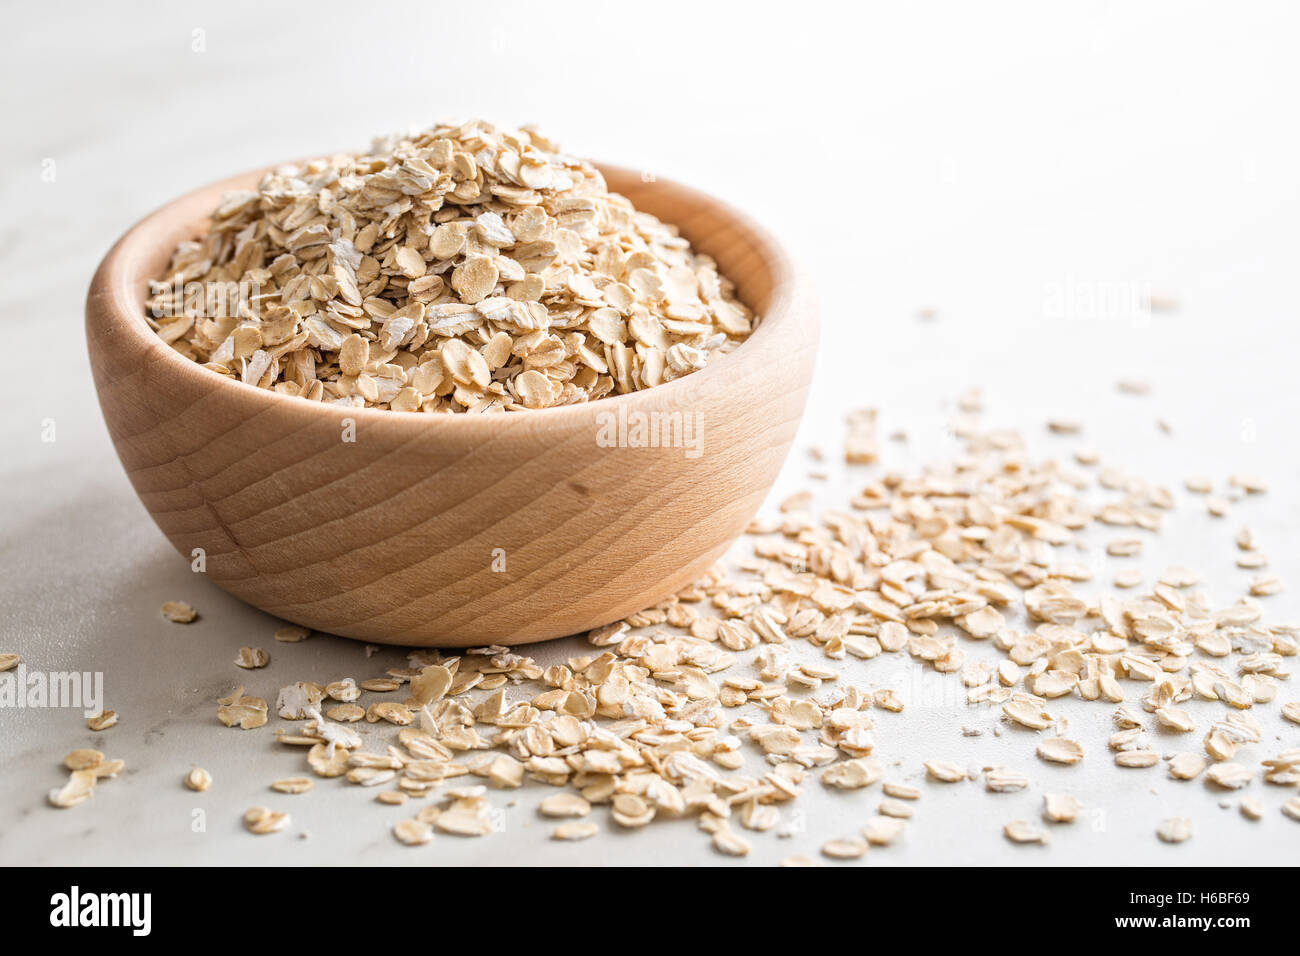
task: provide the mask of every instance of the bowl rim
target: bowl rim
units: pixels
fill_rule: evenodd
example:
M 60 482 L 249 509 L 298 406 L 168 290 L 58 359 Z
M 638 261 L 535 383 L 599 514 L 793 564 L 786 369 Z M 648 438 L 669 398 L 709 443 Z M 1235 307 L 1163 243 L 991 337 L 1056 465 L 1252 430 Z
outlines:
M 274 169 L 310 160 L 299 160 L 264 166 L 200 186 L 165 203 L 132 225 L 116 242 L 98 266 L 87 296 L 87 317 L 98 311 L 101 326 L 125 332 L 142 348 L 141 361 L 161 360 L 173 371 L 228 399 L 256 403 L 258 412 L 279 408 L 285 411 L 316 409 L 314 414 L 339 421 L 349 419 L 396 423 L 426 422 L 431 427 L 472 429 L 485 420 L 560 426 L 588 420 L 591 414 L 606 411 L 617 414 L 620 407 L 631 407 L 650 401 L 662 408 L 688 405 L 701 387 L 715 384 L 741 362 L 759 359 L 769 344 L 774 346 L 783 326 L 799 321 L 804 310 L 795 307 L 803 279 L 792 258 L 766 229 L 732 205 L 674 180 L 656 176 L 652 183 L 674 189 L 679 196 L 718 212 L 748 234 L 770 276 L 769 302 L 756 329 L 735 349 L 696 372 L 651 388 L 553 408 L 520 410 L 505 414 L 436 414 L 309 401 L 218 374 L 185 357 L 163 341 L 145 320 L 145 301 L 134 292 L 140 280 L 157 281 L 154 276 L 141 276 L 139 265 L 151 227 L 170 218 L 178 207 L 196 200 L 199 194 L 224 192 L 247 187 Z M 617 181 L 640 178 L 640 173 L 626 167 L 593 161 L 604 177 Z M 88 347 L 95 348 L 93 337 L 88 336 Z M 808 333 L 816 337 L 815 325 Z

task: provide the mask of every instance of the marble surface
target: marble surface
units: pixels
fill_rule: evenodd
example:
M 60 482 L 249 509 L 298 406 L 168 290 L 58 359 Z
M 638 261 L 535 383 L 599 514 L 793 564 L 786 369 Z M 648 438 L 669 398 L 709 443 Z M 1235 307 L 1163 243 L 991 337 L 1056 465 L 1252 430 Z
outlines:
M 129 223 L 192 186 L 273 160 L 364 144 L 371 133 L 459 114 L 538 124 L 572 150 L 686 181 L 735 203 L 769 225 L 805 263 L 819 286 L 825 315 L 820 371 L 799 445 L 836 447 L 847 407 L 879 407 L 882 433 L 905 428 L 909 442 L 887 444 L 885 468 L 903 470 L 954 453 L 946 426 L 962 389 L 983 387 L 987 423 L 1023 428 L 1035 453 L 1061 457 L 1087 442 L 1110 464 L 1175 487 L 1179 507 L 1138 559 L 1106 559 L 1095 536 L 1086 555 L 1107 581 L 1120 566 L 1194 566 L 1218 605 L 1242 596 L 1251 575 L 1234 567 L 1233 534 L 1248 522 L 1284 581 L 1300 580 L 1296 360 L 1300 144 L 1292 118 L 1300 68 L 1290 48 L 1300 11 L 1285 3 L 1232 4 L 958 5 L 745 5 L 743 16 L 704 4 L 664 3 L 612 15 L 609 5 L 556 3 L 543 18 L 528 3 L 391 3 L 372 21 L 355 5 L 327 2 L 277 15 L 266 3 L 138 3 L 126 8 L 52 2 L 9 9 L 0 87 L 7 132 L 0 158 L 0 323 L 8 347 L 0 382 L 0 651 L 19 651 L 31 669 L 99 671 L 121 725 L 96 736 L 73 709 L 0 711 L 0 863 L 430 864 L 726 864 L 688 820 L 561 845 L 533 810 L 545 787 L 494 795 L 501 831 L 479 841 L 442 837 L 419 851 L 398 846 L 388 828 L 412 809 L 377 806 L 373 791 L 325 780 L 305 797 L 270 794 L 267 783 L 302 770 L 301 755 L 273 742 L 274 725 L 246 734 L 216 724 L 213 700 L 242 681 L 264 697 L 295 678 L 365 677 L 404 662 L 403 653 L 323 636 L 289 647 L 270 640 L 277 623 L 194 575 L 151 523 L 117 464 L 94 399 L 81 330 L 82 297 L 97 261 Z M 1118 770 L 1105 750 L 1111 708 L 1069 700 L 1059 706 L 1089 754 L 1079 768 L 1043 765 L 1028 732 L 995 733 L 997 712 L 964 707 L 954 680 L 932 686 L 900 658 L 845 665 L 846 675 L 869 687 L 898 687 L 909 709 L 878 720 L 879 753 L 896 779 L 920 780 L 923 759 L 1006 764 L 1030 773 L 1032 788 L 1017 795 L 929 785 L 902 844 L 870 853 L 865 864 L 1290 863 L 1300 845 L 1300 827 L 1277 810 L 1293 790 L 1252 783 L 1267 812 L 1256 824 L 1238 815 L 1238 795 L 1168 779 L 1163 770 Z M 749 863 L 768 864 L 857 829 L 874 810 L 879 793 L 837 794 L 809 781 L 792 839 L 757 834 Z M 59 812 L 44 802 L 68 749 L 95 745 L 129 766 L 86 806 Z M 999 833 L 1007 820 L 1036 817 L 1043 792 L 1073 791 L 1089 809 L 1046 848 L 1013 847 Z M 1266 474 L 1273 487 L 1216 521 L 1180 485 L 1186 475 Z M 1247 764 L 1300 743 L 1300 729 L 1259 707 L 1266 738 L 1240 756 Z M 260 803 L 292 811 L 290 832 L 258 839 L 240 829 L 240 812 Z M 1155 826 L 1173 814 L 1193 817 L 1196 837 L 1175 848 L 1156 841 Z M 203 615 L 192 627 L 168 625 L 156 609 L 171 598 L 190 600 Z M 1300 621 L 1295 589 L 1264 600 L 1271 622 Z M 269 649 L 271 668 L 246 674 L 231 663 L 245 643 Z M 1042 422 L 1056 414 L 1085 422 L 1081 440 L 1047 435 Z M 829 502 L 864 480 L 837 465 L 821 492 Z M 208 794 L 185 791 L 179 779 L 196 762 L 217 778 Z M 801 488 L 810 462 L 797 452 L 774 495 Z M 561 660 L 584 645 L 574 638 L 537 647 L 540 660 Z M 1152 313 L 1133 305 L 1151 295 L 1177 298 L 1178 310 Z M 1149 379 L 1148 397 L 1118 394 L 1119 377 Z M 1160 753 L 1195 748 L 1195 743 L 1155 733 Z M 1203 729 L 1220 705 L 1189 705 Z M 1300 698 L 1293 679 L 1278 700 Z

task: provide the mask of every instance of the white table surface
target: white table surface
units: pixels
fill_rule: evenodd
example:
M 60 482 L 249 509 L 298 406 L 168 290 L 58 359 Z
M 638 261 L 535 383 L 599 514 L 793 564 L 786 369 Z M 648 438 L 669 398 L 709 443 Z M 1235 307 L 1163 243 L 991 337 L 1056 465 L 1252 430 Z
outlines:
M 74 710 L 0 712 L 0 863 L 436 863 L 729 864 L 687 820 L 560 845 L 533 809 L 547 787 L 493 794 L 503 831 L 475 841 L 442 836 L 421 850 L 398 846 L 387 829 L 413 809 L 374 805 L 372 791 L 326 780 L 305 797 L 270 794 L 268 781 L 302 771 L 301 754 L 273 743 L 274 720 L 253 735 L 217 725 L 213 701 L 241 681 L 265 697 L 295 678 L 365 677 L 405 661 L 395 648 L 366 661 L 362 644 L 323 635 L 290 647 L 270 640 L 276 623 L 193 574 L 149 520 L 116 461 L 94 397 L 81 329 L 83 295 L 97 261 L 126 226 L 173 196 L 217 177 L 279 159 L 367 144 L 370 134 L 456 115 L 535 123 L 572 151 L 678 178 L 730 200 L 769 225 L 807 265 L 825 310 L 820 371 L 799 443 L 837 448 L 848 407 L 879 407 L 882 434 L 906 428 L 908 443 L 886 443 L 886 468 L 908 469 L 955 451 L 944 429 L 962 389 L 982 386 L 988 424 L 1022 427 L 1036 453 L 1060 457 L 1086 442 L 1109 463 L 1175 487 L 1179 507 L 1137 560 L 1091 555 L 1106 582 L 1119 566 L 1194 566 L 1218 606 L 1242 596 L 1251 573 L 1235 568 L 1234 533 L 1249 522 L 1284 581 L 1300 580 L 1296 370 L 1300 155 L 1294 112 L 1300 8 L 1285 3 L 917 4 L 648 5 L 483 3 L 316 4 L 275 13 L 264 3 L 142 3 L 124 7 L 46 2 L 9 8 L 0 68 L 5 135 L 0 160 L 0 314 L 7 350 L 0 382 L 0 651 L 18 651 L 34 670 L 102 670 L 119 727 L 96 736 Z M 1236 796 L 1111 764 L 1109 705 L 1056 701 L 1089 754 L 1078 768 L 1048 766 L 1033 756 L 1034 735 L 1009 729 L 996 737 L 997 711 L 923 701 L 908 660 L 889 655 L 843 667 L 860 685 L 898 688 L 909 709 L 878 719 L 878 751 L 895 779 L 920 780 L 926 758 L 1022 768 L 1034 783 L 1020 795 L 928 784 L 903 842 L 868 854 L 866 864 L 1289 863 L 1298 858 L 1300 826 L 1277 811 L 1294 790 L 1252 783 L 1268 812 L 1255 824 L 1239 816 Z M 879 802 L 879 789 L 840 795 L 810 780 L 797 806 L 805 832 L 790 839 L 755 834 L 749 863 L 768 864 L 858 829 Z M 95 745 L 129 766 L 84 806 L 60 812 L 44 802 L 68 749 Z M 1089 809 L 1046 848 L 1012 846 L 999 833 L 1009 819 L 1036 819 L 1043 792 L 1072 791 Z M 1216 521 L 1180 485 L 1187 474 L 1264 473 L 1273 486 Z M 1300 729 L 1258 707 L 1266 738 L 1240 756 L 1248 764 L 1300 743 Z M 260 839 L 241 830 L 239 813 L 260 803 L 293 811 L 290 832 Z M 1089 298 L 1175 296 L 1176 312 L 1090 308 Z M 1158 843 L 1154 828 L 1175 813 L 1194 818 L 1196 837 L 1179 847 Z M 203 619 L 186 629 L 162 621 L 157 606 L 173 597 L 194 603 Z M 1263 600 L 1272 622 L 1300 620 L 1296 589 Z M 249 674 L 231 664 L 241 644 L 266 647 L 272 667 Z M 1084 421 L 1082 440 L 1048 436 L 1042 422 L 1054 414 Z M 803 487 L 809 460 L 796 451 L 773 495 Z M 213 789 L 196 796 L 178 782 L 196 761 L 216 776 Z M 535 648 L 538 658 L 558 661 L 586 645 L 573 638 Z M 1113 384 L 1126 375 L 1151 381 L 1149 397 L 1119 395 Z M 1153 733 L 1159 752 L 1198 748 L 1201 730 L 1189 740 Z M 862 482 L 837 465 L 825 501 Z M 1202 729 L 1222 705 L 1189 704 Z M 207 832 L 191 832 L 194 809 L 207 811 Z M 1292 679 L 1278 701 L 1300 697 Z

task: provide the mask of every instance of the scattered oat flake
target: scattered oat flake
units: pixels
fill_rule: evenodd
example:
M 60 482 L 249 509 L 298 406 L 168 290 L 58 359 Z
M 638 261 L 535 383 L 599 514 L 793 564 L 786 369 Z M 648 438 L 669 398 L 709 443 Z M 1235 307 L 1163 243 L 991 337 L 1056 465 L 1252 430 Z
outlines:
M 270 663 L 270 656 L 261 648 L 242 647 L 235 661 L 236 666 L 246 669 L 257 669 L 265 667 Z
M 886 816 L 905 820 L 911 818 L 915 812 L 910 802 L 888 797 L 881 800 L 879 807 L 879 814 Z
M 1083 808 L 1082 802 L 1072 795 L 1066 794 L 1044 794 L 1043 816 L 1047 821 L 1057 823 L 1068 823 L 1074 821 Z
M 555 818 L 569 818 L 586 816 L 591 810 L 591 804 L 580 796 L 566 792 L 561 792 L 544 798 L 539 805 L 539 810 L 543 816 Z
M 21 661 L 20 655 L 16 653 L 0 653 L 0 672 L 7 671 L 17 666 Z
M 552 839 L 567 841 L 578 841 L 587 839 L 595 835 L 600 831 L 597 824 L 590 822 L 572 822 L 558 825 L 552 832 Z
M 187 603 L 176 601 L 166 601 L 161 607 L 161 613 L 171 622 L 185 624 L 193 622 L 198 616 L 197 611 Z
M 184 785 L 192 791 L 201 792 L 205 791 L 211 786 L 213 779 L 211 773 L 200 767 L 194 767 L 187 773 L 183 779 Z
M 829 840 L 821 846 L 821 853 L 829 858 L 842 860 L 859 859 L 867 853 L 867 844 L 865 840 L 852 837 Z
M 265 835 L 281 831 L 290 825 L 291 819 L 288 813 L 273 811 L 264 807 L 257 807 L 247 810 L 243 816 L 244 825 L 250 832 L 259 835 Z
M 1207 760 L 1202 754 L 1187 752 L 1175 755 L 1169 762 L 1169 775 L 1177 779 L 1188 780 L 1195 779 L 1204 771 L 1207 765 Z
M 656 812 L 655 806 L 636 794 L 617 794 L 611 804 L 611 814 L 614 820 L 623 827 L 636 828 L 647 825 L 654 817 Z
M 1131 750 L 1118 752 L 1114 759 L 1116 765 L 1126 768 L 1148 768 L 1156 765 L 1160 759 L 1156 752 L 1148 750 Z
M 895 782 L 886 782 L 882 787 L 883 794 L 900 799 L 916 800 L 921 798 L 921 792 L 920 788 L 910 784 Z
M 116 711 L 108 710 L 92 716 L 87 719 L 87 726 L 92 731 L 104 731 L 114 726 L 118 723 L 118 715 Z
M 1191 838 L 1193 830 L 1192 821 L 1187 817 L 1171 817 L 1162 822 L 1157 831 L 1158 837 L 1163 841 L 1169 843 L 1181 843 Z
M 63 787 L 51 790 L 48 795 L 48 799 L 51 805 L 61 809 L 74 807 L 84 802 L 93 796 L 97 777 L 93 769 L 72 770 L 67 781 Z
M 1231 486 L 1249 494 L 1262 494 L 1268 490 L 1267 482 L 1261 477 L 1253 475 L 1241 474 L 1234 474 L 1228 479 Z
M 1047 423 L 1048 430 L 1056 434 L 1078 434 L 1082 429 L 1082 425 L 1078 422 L 1074 420 L 1064 419 L 1050 419 Z
M 1137 555 L 1141 551 L 1143 543 L 1141 539 L 1133 538 L 1115 539 L 1108 543 L 1106 550 L 1108 555 L 1124 557 Z
M 995 767 L 986 770 L 985 775 L 986 790 L 1000 793 L 1020 791 L 1029 786 L 1029 779 L 1026 775 L 1008 769 Z
M 1249 593 L 1254 596 L 1270 596 L 1280 593 L 1283 589 L 1283 583 L 1280 577 L 1273 575 L 1260 575 L 1252 580 L 1249 589 Z
M 66 768 L 74 771 L 91 769 L 102 763 L 104 759 L 104 754 L 98 750 L 90 749 L 78 749 L 70 752 L 65 756 L 63 763 Z
M 716 830 L 712 836 L 712 842 L 714 849 L 725 855 L 734 856 L 747 856 L 751 849 L 751 844 L 742 836 L 723 826 Z
M 1006 838 L 1012 842 L 1019 844 L 1033 844 L 1046 845 L 1048 841 L 1048 835 L 1045 830 L 1027 821 L 1015 820 L 1004 825 L 1003 832 Z
M 431 842 L 434 836 L 433 829 L 429 824 L 418 819 L 413 818 L 400 821 L 393 825 L 393 834 L 398 841 L 408 846 L 419 846 Z
M 228 696 L 219 700 L 217 714 L 219 721 L 228 727 L 238 727 L 246 731 L 266 725 L 268 708 L 265 700 L 243 695 L 242 685 Z
M 965 769 L 955 764 L 942 761 L 927 761 L 924 765 L 928 775 L 934 780 L 947 783 L 958 782 L 967 779 L 967 773 Z
M 473 810 L 454 807 L 440 813 L 435 822 L 437 829 L 443 832 L 460 836 L 471 836 L 476 837 L 483 836 L 491 832 L 491 821 L 485 814 Z
M 278 629 L 274 633 L 274 640 L 283 643 L 297 643 L 305 640 L 312 635 L 311 629 L 295 625 L 289 625 Z
M 1254 779 L 1254 771 L 1242 765 L 1230 761 L 1212 764 L 1205 772 L 1206 779 L 1217 786 L 1227 789 L 1239 789 L 1249 784 Z
M 1063 738 L 1049 738 L 1040 742 L 1037 749 L 1038 756 L 1046 761 L 1064 764 L 1075 764 L 1082 760 L 1084 754 L 1082 746 L 1076 741 Z
M 310 778 L 304 777 L 291 777 L 274 781 L 271 785 L 271 789 L 281 793 L 290 794 L 298 794 L 306 792 L 312 788 L 314 784 Z
M 906 829 L 906 821 L 900 818 L 880 815 L 869 818 L 862 832 L 868 843 L 872 845 L 885 846 L 891 845 Z

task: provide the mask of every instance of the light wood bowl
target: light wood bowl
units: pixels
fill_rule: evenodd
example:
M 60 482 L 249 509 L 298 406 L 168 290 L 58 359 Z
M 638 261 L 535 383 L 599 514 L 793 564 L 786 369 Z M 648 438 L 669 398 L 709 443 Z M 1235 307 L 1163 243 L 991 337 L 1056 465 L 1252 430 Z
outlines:
M 209 579 L 240 599 L 289 622 L 349 637 L 396 644 L 456 647 L 534 642 L 601 626 L 662 600 L 704 572 L 742 531 L 770 489 L 793 440 L 811 380 L 818 324 L 807 285 L 775 241 L 741 214 L 702 194 L 666 180 L 646 182 L 634 171 L 602 166 L 611 188 L 680 230 L 736 284 L 740 298 L 764 318 L 744 346 L 698 372 L 653 389 L 563 408 L 485 416 L 445 416 L 337 407 L 283 395 L 230 380 L 178 355 L 153 333 L 144 319 L 148 280 L 162 274 L 178 241 L 196 238 L 224 192 L 254 186 L 262 170 L 208 185 L 161 208 L 126 233 L 103 260 L 90 287 L 86 309 L 88 348 L 99 400 L 115 448 L 139 497 L 167 538 L 186 559 L 201 547 Z M 701 439 L 697 458 L 681 447 L 601 447 L 601 425 L 622 413 L 694 414 Z M 355 421 L 355 442 L 342 441 L 346 418 Z

